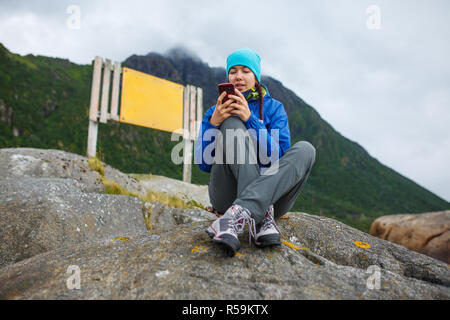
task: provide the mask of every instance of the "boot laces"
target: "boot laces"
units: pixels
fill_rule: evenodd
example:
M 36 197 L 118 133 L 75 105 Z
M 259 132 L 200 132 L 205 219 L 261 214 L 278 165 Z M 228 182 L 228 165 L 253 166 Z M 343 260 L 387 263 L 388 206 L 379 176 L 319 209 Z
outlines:
M 272 226 L 280 233 L 281 233 L 276 224 L 273 215 L 273 208 L 272 204 L 269 208 L 263 221 L 263 225 L 261 227 L 260 231 L 264 231 L 272 227 Z
M 230 219 L 230 224 L 234 229 L 236 233 L 237 234 L 242 233 L 247 222 L 249 229 L 249 243 L 251 247 L 251 236 L 255 237 L 256 235 L 256 225 L 255 221 L 248 213 L 245 209 L 243 210 L 237 210 L 236 214 L 235 214 L 233 219 Z
M 263 221 L 263 226 L 262 224 L 261 231 L 267 230 L 273 226 L 279 233 L 280 231 L 277 226 L 272 215 L 268 214 Z

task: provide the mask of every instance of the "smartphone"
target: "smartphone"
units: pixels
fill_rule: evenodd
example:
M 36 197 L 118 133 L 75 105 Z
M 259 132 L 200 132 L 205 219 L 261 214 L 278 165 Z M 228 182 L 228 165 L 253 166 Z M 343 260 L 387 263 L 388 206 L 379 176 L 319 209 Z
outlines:
M 224 103 L 229 99 L 228 96 L 230 94 L 234 95 L 235 93 L 235 88 L 233 84 L 231 83 L 220 83 L 222 84 L 218 84 L 219 97 L 224 91 L 228 93 L 227 94 L 222 101 L 222 103 Z

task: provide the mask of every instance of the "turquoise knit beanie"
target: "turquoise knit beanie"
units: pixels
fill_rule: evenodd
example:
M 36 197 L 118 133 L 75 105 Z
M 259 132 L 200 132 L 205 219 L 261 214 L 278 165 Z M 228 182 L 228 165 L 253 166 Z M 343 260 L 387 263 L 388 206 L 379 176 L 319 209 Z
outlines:
M 242 65 L 247 67 L 251 69 L 258 81 L 260 83 L 261 67 L 260 63 L 261 59 L 257 53 L 246 47 L 244 47 L 235 51 L 227 57 L 227 69 L 226 73 L 228 78 L 229 70 L 234 66 L 238 65 Z

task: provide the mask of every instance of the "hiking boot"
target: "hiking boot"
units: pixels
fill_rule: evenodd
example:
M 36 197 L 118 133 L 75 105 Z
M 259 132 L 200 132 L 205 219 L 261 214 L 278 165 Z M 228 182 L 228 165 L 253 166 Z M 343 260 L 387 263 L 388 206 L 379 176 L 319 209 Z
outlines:
M 238 205 L 232 205 L 221 218 L 216 219 L 206 231 L 207 234 L 212 238 L 213 242 L 221 244 L 226 254 L 232 258 L 240 248 L 240 242 L 237 235 L 242 233 L 246 222 L 248 222 L 250 227 L 249 236 L 255 235 L 255 229 L 254 220 L 252 219 L 248 210 Z M 253 230 L 251 230 L 251 226 L 253 226 Z
M 264 220 L 260 224 L 256 226 L 256 230 L 255 243 L 258 247 L 264 247 L 277 245 L 281 245 L 281 241 L 280 232 L 275 222 L 274 217 L 274 210 L 273 205 L 271 205 L 265 215 Z

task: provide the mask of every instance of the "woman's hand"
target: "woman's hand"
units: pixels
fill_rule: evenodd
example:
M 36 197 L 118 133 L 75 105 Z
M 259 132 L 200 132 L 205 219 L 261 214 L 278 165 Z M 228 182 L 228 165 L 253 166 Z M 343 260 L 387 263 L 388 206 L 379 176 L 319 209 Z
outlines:
M 243 95 L 239 90 L 235 89 L 235 91 L 237 95 L 229 95 L 229 99 L 234 99 L 235 103 L 234 101 L 230 106 L 233 108 L 231 112 L 233 114 L 237 114 L 242 121 L 247 121 L 251 115 L 251 112 L 248 105 L 247 101 Z
M 220 126 L 223 121 L 234 114 L 230 112 L 235 108 L 230 105 L 235 101 L 233 99 L 229 99 L 224 103 L 222 103 L 223 98 L 225 97 L 227 93 L 226 92 L 222 92 L 222 93 L 218 98 L 216 105 L 216 107 L 209 121 L 212 125 L 216 126 Z

